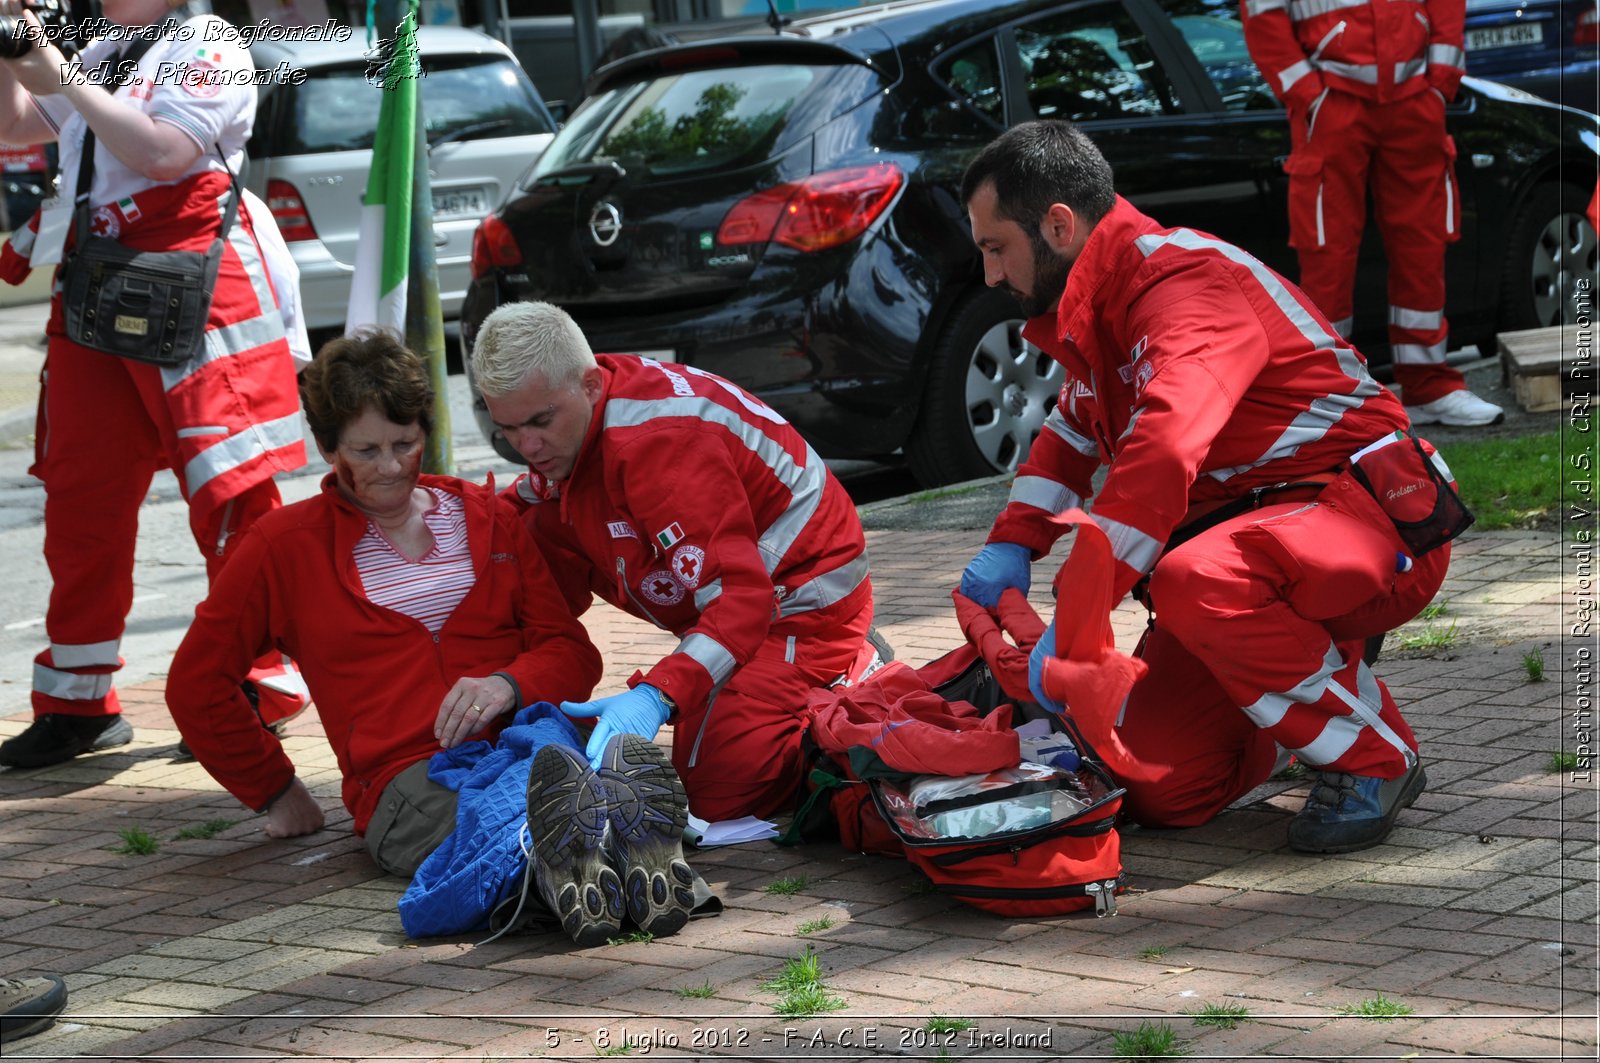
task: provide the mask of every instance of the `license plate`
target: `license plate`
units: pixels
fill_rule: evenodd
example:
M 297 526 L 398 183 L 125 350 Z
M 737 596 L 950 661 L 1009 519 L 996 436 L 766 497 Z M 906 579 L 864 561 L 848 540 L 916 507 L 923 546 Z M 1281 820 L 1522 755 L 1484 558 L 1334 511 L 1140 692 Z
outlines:
M 436 219 L 487 214 L 489 209 L 487 191 L 482 188 L 470 188 L 466 189 L 432 190 L 433 215 Z
M 1535 45 L 1542 43 L 1542 25 L 1538 23 L 1518 23 L 1511 25 L 1472 30 L 1466 32 L 1465 43 L 1467 51 L 1483 51 L 1502 48 Z

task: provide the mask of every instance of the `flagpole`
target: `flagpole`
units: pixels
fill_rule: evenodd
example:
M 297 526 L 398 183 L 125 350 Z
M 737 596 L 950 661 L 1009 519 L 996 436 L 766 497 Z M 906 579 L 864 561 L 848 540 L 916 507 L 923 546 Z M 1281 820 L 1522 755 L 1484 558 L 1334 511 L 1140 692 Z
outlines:
M 415 116 L 408 274 L 404 331 L 406 345 L 425 360 L 434 392 L 433 429 L 428 438 L 423 467 L 427 473 L 450 475 L 456 473 L 453 452 L 445 344 L 434 243 L 429 159 L 423 99 L 419 91 L 416 102 Z M 404 11 L 417 15 L 417 0 L 376 0 L 377 28 L 380 38 L 392 41 Z M 426 76 L 425 64 L 420 73 Z

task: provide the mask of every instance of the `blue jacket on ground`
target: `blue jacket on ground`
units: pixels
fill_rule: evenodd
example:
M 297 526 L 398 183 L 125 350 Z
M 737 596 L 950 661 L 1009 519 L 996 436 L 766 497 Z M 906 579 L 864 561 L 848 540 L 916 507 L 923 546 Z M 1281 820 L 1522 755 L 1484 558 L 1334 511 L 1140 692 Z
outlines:
M 429 779 L 459 793 L 456 827 L 425 860 L 397 905 L 407 934 L 412 937 L 455 935 L 486 928 L 490 912 L 505 896 L 519 890 L 527 862 L 519 840 L 526 818 L 526 789 L 533 755 L 543 744 L 560 743 L 582 752 L 583 744 L 573 724 L 550 703 L 540 702 L 521 709 L 492 746 L 487 741 L 472 741 L 434 755 L 429 764 Z

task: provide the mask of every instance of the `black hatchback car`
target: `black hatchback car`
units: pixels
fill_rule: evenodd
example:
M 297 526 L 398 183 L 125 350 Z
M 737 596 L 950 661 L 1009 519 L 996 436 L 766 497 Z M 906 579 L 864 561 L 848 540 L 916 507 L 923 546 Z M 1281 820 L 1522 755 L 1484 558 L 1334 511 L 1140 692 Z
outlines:
M 1005 127 L 1025 119 L 1066 117 L 1081 124 L 1113 163 L 1119 192 L 1166 225 L 1200 228 L 1232 240 L 1292 278 L 1282 163 L 1289 149 L 1285 118 L 1247 54 L 1234 0 L 909 0 L 631 55 L 596 72 L 588 96 L 514 194 L 480 225 L 461 326 L 465 346 L 494 306 L 536 298 L 564 306 L 599 350 L 677 360 L 725 376 L 755 393 L 794 423 L 825 458 L 881 458 L 901 452 L 924 484 L 950 483 L 1015 467 L 1048 414 L 1062 379 L 1060 366 L 1019 339 L 1020 310 L 1009 296 L 986 288 L 957 190 L 966 162 Z M 1447 261 L 1449 310 L 1457 343 L 1490 341 L 1496 330 L 1558 322 L 1579 279 L 1595 270 L 1595 233 L 1582 216 L 1595 182 L 1600 121 L 1470 79 L 1448 117 L 1458 148 L 1464 236 Z M 1381 246 L 1371 241 L 1358 282 L 1357 344 L 1381 357 L 1387 305 Z

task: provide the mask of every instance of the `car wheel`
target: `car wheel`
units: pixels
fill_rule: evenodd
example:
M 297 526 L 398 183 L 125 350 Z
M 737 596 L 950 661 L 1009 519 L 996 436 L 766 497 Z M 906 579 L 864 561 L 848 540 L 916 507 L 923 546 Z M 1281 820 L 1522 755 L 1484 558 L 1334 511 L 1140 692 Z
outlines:
M 1510 228 L 1509 255 L 1503 281 L 1498 330 L 1507 331 L 1576 323 L 1580 302 L 1577 297 L 1581 280 L 1594 277 L 1597 263 L 1597 233 L 1583 213 L 1591 195 L 1571 184 L 1555 183 L 1536 186 Z
M 985 291 L 970 297 L 952 313 L 933 347 L 917 426 L 906 446 L 906 458 L 915 477 L 926 486 L 934 486 L 987 476 L 1015 469 L 1053 408 L 1065 373 L 1054 359 L 1020 337 L 1024 321 L 1013 298 L 996 291 Z

